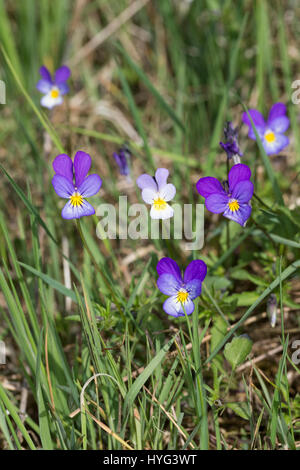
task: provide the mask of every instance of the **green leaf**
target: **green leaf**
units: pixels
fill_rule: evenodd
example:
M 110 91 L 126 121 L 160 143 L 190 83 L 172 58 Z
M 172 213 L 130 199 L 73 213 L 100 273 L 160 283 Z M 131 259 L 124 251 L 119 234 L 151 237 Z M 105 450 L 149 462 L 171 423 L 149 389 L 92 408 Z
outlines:
M 70 289 L 65 287 L 64 285 L 47 275 L 24 263 L 20 262 L 19 263 L 20 265 L 29 271 L 33 274 L 41 279 L 47 284 L 62 294 L 67 297 L 70 297 L 76 304 L 77 302 L 77 297 L 74 291 Z
M 281 275 L 277 277 L 259 297 L 245 313 L 242 317 L 231 329 L 222 341 L 209 356 L 205 363 L 209 363 L 215 356 L 227 341 L 235 332 L 246 320 L 260 303 L 282 282 L 295 272 L 299 270 L 300 266 L 300 260 L 293 263 L 284 270 Z
M 253 342 L 248 337 L 244 336 L 239 336 L 241 337 L 234 338 L 230 343 L 226 344 L 224 351 L 224 355 L 227 360 L 231 365 L 234 370 L 238 365 L 243 363 L 251 351 Z
M 15 191 L 27 208 L 31 214 L 33 214 L 39 224 L 44 228 L 46 232 L 55 243 L 57 244 L 57 242 L 49 230 L 47 226 L 43 220 L 40 216 L 37 210 L 32 204 L 26 196 L 23 191 L 8 173 L 0 163 L 0 168 L 7 178 Z
M 249 420 L 251 415 L 250 415 L 248 407 L 248 404 L 245 402 L 228 402 L 230 403 L 226 403 L 226 407 L 232 409 L 234 412 L 236 414 L 242 418 L 246 420 Z
M 132 386 L 129 390 L 125 398 L 124 405 L 124 409 L 129 408 L 132 406 L 135 399 L 140 390 L 145 383 L 164 358 L 174 341 L 174 337 L 167 343 L 163 347 L 147 366 L 134 382 Z

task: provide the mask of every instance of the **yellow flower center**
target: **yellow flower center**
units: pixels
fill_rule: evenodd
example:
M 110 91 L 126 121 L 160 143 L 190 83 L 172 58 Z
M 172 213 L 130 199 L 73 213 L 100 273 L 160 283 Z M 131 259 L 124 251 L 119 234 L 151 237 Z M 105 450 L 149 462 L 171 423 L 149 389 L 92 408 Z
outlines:
M 83 203 L 83 199 L 82 195 L 77 192 L 74 192 L 70 198 L 71 205 L 74 207 L 78 207 L 82 205 Z
M 267 131 L 265 134 L 265 138 L 268 143 L 271 143 L 275 141 L 276 140 L 276 136 L 275 136 L 274 132 L 270 131 Z
M 239 207 L 239 202 L 235 199 L 233 199 L 229 201 L 228 204 L 230 211 L 234 212 L 238 210 L 240 206 Z
M 166 208 L 167 204 L 165 200 L 159 197 L 155 200 L 154 200 L 153 204 L 155 209 L 158 210 L 164 210 Z
M 178 291 L 177 296 L 177 302 L 183 303 L 187 300 L 188 296 L 188 292 L 184 291 Z
M 51 93 L 50 93 L 52 98 L 54 98 L 54 99 L 59 97 L 59 90 L 57 88 L 53 88 L 51 91 Z

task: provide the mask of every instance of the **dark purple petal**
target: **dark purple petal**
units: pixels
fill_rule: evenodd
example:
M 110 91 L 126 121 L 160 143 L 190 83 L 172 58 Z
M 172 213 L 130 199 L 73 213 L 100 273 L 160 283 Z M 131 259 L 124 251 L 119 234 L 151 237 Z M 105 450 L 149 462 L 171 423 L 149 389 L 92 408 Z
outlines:
M 48 67 L 43 66 L 41 67 L 40 67 L 39 71 L 42 78 L 43 79 L 51 83 L 52 83 L 52 78 L 50 73 L 48 69 L 46 68 Z
M 245 180 L 249 180 L 251 176 L 251 172 L 250 168 L 246 165 L 241 163 L 233 166 L 229 172 L 228 176 L 229 190 L 231 193 L 233 190 L 235 185 L 239 182 Z
M 97 194 L 100 189 L 102 182 L 100 176 L 96 174 L 91 174 L 93 175 L 90 175 L 86 178 L 84 180 L 78 188 L 78 192 L 84 197 L 90 197 L 96 194 Z
M 52 179 L 52 184 L 57 195 L 63 198 L 68 198 L 72 195 L 74 191 L 74 187 L 72 183 L 66 178 L 63 176 L 56 174 Z
M 253 183 L 248 180 L 244 180 L 246 181 L 241 181 L 235 185 L 234 189 L 232 193 L 232 198 L 236 199 L 237 200 L 239 204 L 241 204 L 249 202 L 253 195 L 254 187 Z
M 226 209 L 228 202 L 228 196 L 225 194 L 216 193 L 208 196 L 205 201 L 206 208 L 211 212 L 216 213 L 222 213 Z
M 59 68 L 58 68 L 55 73 L 55 83 L 59 84 L 59 83 L 67 81 L 69 79 L 71 72 L 68 66 L 63 66 Z
M 120 149 L 119 153 L 114 152 L 113 156 L 119 168 L 121 176 L 122 175 L 128 176 L 130 174 L 130 170 L 129 165 L 130 152 L 122 149 Z
M 260 112 L 254 109 L 251 109 L 248 111 L 252 119 L 256 129 L 259 135 L 262 136 L 265 130 L 266 126 L 266 124 L 264 118 Z M 252 126 L 251 122 L 246 112 L 244 112 L 242 116 L 242 120 L 245 124 L 249 126 L 249 131 L 248 135 L 250 139 L 256 140 L 256 137 L 254 132 Z
M 65 219 L 76 219 L 80 218 L 84 216 L 87 216 L 95 214 L 95 210 L 94 209 L 88 201 L 84 200 L 81 206 L 72 206 L 71 201 L 68 201 L 62 210 L 61 216 Z
M 142 189 L 142 190 L 147 188 L 152 189 L 157 192 L 158 190 L 158 188 L 154 178 L 147 174 L 143 174 L 137 178 L 136 182 L 139 188 Z
M 285 104 L 278 102 L 280 103 L 275 103 L 270 110 L 268 118 L 268 125 L 271 124 L 271 123 L 273 120 L 286 115 L 287 109 L 285 105 Z
M 57 86 L 61 95 L 64 95 L 69 92 L 69 86 L 64 82 L 60 83 Z
M 42 79 L 40 80 L 39 80 L 36 86 L 36 87 L 40 92 L 45 94 L 49 92 L 52 86 L 52 83 L 47 80 L 43 79 Z
M 216 178 L 212 177 L 204 177 L 199 179 L 196 185 L 197 190 L 202 197 L 206 198 L 210 195 L 216 193 L 220 193 L 225 194 L 225 192 L 222 186 L 222 185 Z
M 167 180 L 169 173 L 169 172 L 167 169 L 163 168 L 159 168 L 156 170 L 155 177 L 159 191 L 167 184 Z
M 286 117 L 288 116 L 283 116 L 273 119 L 269 126 L 272 131 L 274 131 L 274 133 L 283 133 L 288 129 L 290 124 L 290 120 Z
M 207 273 L 207 266 L 205 262 L 201 260 L 193 260 L 187 267 L 184 274 L 184 283 L 186 284 L 190 282 L 190 281 L 194 279 L 198 279 L 201 281 L 203 281 Z
M 256 128 L 264 128 L 266 124 L 263 116 L 260 112 L 254 109 L 251 109 L 247 111 L 251 117 L 254 124 Z M 242 121 L 247 125 L 251 127 L 252 125 L 247 113 L 245 111 L 242 116 Z
M 178 282 L 178 279 L 171 274 L 167 273 L 163 273 L 165 274 L 160 275 L 157 281 L 157 286 L 158 288 L 163 294 L 168 295 L 175 295 L 177 292 L 180 286 L 180 282 Z
M 193 279 L 185 285 L 187 292 L 188 290 L 190 300 L 192 300 L 196 298 L 201 294 L 202 282 L 200 279 Z
M 73 184 L 73 163 L 71 159 L 68 155 L 64 154 L 59 154 L 54 160 L 52 164 L 54 170 L 56 174 L 63 176 L 66 178 Z
M 159 276 L 166 273 L 168 274 L 172 274 L 178 281 L 182 283 L 182 278 L 179 266 L 178 265 L 173 259 L 166 257 L 164 257 L 158 262 L 157 267 L 157 272 Z
M 238 223 L 242 226 L 244 226 L 246 222 L 249 218 L 251 214 L 251 210 L 252 210 L 251 206 L 247 204 L 244 204 L 240 206 L 238 210 L 234 212 L 230 210 L 228 206 L 226 210 L 223 214 L 226 218 L 230 219 Z
M 263 146 L 268 156 L 269 155 L 273 155 L 278 153 L 282 150 L 287 146 L 289 145 L 289 138 L 283 134 L 276 134 L 276 138 L 273 142 L 269 142 L 268 143 L 266 139 L 263 140 Z
M 77 151 L 75 155 L 74 162 L 75 184 L 78 189 L 79 187 L 85 178 L 90 169 L 91 165 L 91 159 L 90 155 L 82 151 Z

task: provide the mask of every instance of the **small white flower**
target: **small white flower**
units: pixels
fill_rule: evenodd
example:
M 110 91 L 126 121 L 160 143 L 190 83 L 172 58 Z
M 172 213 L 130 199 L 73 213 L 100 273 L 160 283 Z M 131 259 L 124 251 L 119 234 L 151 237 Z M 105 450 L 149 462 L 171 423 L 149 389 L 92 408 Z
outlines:
M 167 184 L 167 179 L 170 171 L 164 168 L 160 168 L 156 170 L 155 177 L 145 174 L 141 175 L 137 180 L 137 184 L 142 191 L 142 198 L 147 204 L 151 204 L 151 208 L 150 215 L 152 219 L 167 219 L 173 217 L 174 211 L 172 207 L 167 203 L 175 197 L 176 189 L 173 184 Z

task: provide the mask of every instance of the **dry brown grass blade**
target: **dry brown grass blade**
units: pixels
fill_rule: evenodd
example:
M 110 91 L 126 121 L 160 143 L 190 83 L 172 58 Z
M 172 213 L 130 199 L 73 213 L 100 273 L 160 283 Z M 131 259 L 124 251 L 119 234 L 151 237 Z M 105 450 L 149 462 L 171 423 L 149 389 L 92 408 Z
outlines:
M 69 60 L 68 65 L 73 67 L 79 63 L 83 59 L 87 56 L 95 49 L 98 47 L 112 35 L 123 25 L 129 20 L 150 1 L 148 0 L 137 0 L 130 5 L 116 18 L 97 34 L 77 52 L 75 56 Z

